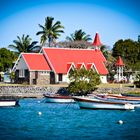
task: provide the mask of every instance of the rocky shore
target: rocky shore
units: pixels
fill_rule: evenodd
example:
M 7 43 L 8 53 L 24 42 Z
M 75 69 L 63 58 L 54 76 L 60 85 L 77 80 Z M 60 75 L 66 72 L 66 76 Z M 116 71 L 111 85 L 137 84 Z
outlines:
M 18 98 L 42 98 L 43 96 L 43 94 L 50 93 L 59 93 L 64 91 L 64 88 L 60 86 L 46 86 L 48 87 L 40 86 L 0 86 L 0 98 L 7 98 L 7 97 L 11 98 L 9 97 L 13 98 L 11 97 Z M 94 90 L 93 94 L 104 93 L 123 93 L 132 92 L 137 89 L 130 87 L 126 87 L 120 88 L 116 87 L 115 89 L 115 87 L 111 88 L 113 87 L 108 88 L 104 87 L 100 87 L 95 91 Z

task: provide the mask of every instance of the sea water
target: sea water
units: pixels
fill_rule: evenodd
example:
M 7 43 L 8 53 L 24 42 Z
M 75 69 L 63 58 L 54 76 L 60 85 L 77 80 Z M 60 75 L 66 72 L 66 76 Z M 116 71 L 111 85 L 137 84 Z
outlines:
M 19 101 L 21 107 L 16 107 L 0 108 L 0 140 L 40 140 L 140 140 L 140 108 L 135 109 L 130 111 L 110 110 L 97 110 L 79 109 L 78 104 L 65 104 L 49 103 L 45 103 L 45 99 L 23 99 Z M 122 124 L 118 123 L 120 120 L 124 122 Z

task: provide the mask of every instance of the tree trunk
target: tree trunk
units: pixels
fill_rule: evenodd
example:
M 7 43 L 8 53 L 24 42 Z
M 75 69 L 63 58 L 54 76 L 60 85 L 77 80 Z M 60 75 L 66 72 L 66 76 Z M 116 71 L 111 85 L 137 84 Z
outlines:
M 52 35 L 49 35 L 48 39 L 49 47 L 51 47 L 52 42 L 53 38 L 52 40 Z

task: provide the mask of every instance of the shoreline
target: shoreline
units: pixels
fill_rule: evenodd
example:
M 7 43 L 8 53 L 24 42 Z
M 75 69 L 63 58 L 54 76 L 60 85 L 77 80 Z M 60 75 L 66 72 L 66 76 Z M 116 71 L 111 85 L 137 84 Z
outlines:
M 54 86 L 56 87 L 48 86 L 50 87 L 38 86 L 21 86 L 23 85 L 17 86 L 18 85 L 14 86 L 15 85 L 9 86 L 9 85 L 7 86 L 0 86 L 0 99 L 3 98 L 42 98 L 44 97 L 43 94 L 50 93 L 55 93 L 59 91 L 62 87 Z
M 50 93 L 62 93 L 65 89 L 66 85 L 53 85 L 41 86 L 33 85 L 35 86 L 25 85 L 16 85 L 12 84 L 14 85 L 0 85 L 0 99 L 3 98 L 42 98 L 44 97 L 43 94 Z M 128 93 L 132 92 L 139 93 L 140 95 L 140 89 L 128 86 L 124 86 L 124 84 L 121 88 L 117 85 L 113 87 L 112 86 L 108 84 L 108 86 L 98 86 L 97 90 L 93 91 L 92 95 L 93 94 L 104 93 L 112 93 L 116 94 L 123 93 Z

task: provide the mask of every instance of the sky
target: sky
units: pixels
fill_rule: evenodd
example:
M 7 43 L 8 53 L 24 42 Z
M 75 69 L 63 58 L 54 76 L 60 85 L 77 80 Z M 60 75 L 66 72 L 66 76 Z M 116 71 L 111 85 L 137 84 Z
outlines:
M 54 17 L 54 22 L 61 21 L 61 24 L 65 27 L 64 31 L 66 32 L 56 41 L 65 41 L 66 36 L 68 36 L 76 30 L 82 29 L 87 34 L 91 35 L 91 38 L 94 38 L 96 32 L 98 32 L 100 36 L 101 42 L 105 45 L 109 46 L 111 48 L 113 47 L 114 43 L 120 39 L 127 39 L 129 38 L 137 41 L 138 37 L 140 34 L 140 1 L 138 0 L 0 0 L 0 47 L 8 47 L 8 45 L 13 44 L 13 40 L 17 39 L 17 36 L 22 36 L 23 34 L 28 35 L 32 38 L 33 41 L 39 41 L 41 36 L 37 36 L 36 33 L 41 30 L 38 25 L 39 24 L 44 25 L 46 16 L 50 16 Z

